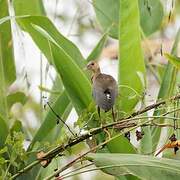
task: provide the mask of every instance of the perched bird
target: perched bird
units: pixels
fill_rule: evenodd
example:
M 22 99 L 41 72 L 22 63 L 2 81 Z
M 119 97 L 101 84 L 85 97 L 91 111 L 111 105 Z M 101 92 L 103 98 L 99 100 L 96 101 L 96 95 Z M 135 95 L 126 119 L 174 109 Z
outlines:
M 113 106 L 115 102 L 116 98 L 118 94 L 118 87 L 115 79 L 111 76 L 106 74 L 102 74 L 98 63 L 94 61 L 92 61 L 87 64 L 87 69 L 93 72 L 91 80 L 92 82 L 92 93 L 95 101 L 97 105 L 97 107 L 99 118 L 100 116 L 100 108 L 104 110 L 106 112 L 112 109 L 112 112 L 113 120 L 115 120 L 114 112 L 113 110 Z

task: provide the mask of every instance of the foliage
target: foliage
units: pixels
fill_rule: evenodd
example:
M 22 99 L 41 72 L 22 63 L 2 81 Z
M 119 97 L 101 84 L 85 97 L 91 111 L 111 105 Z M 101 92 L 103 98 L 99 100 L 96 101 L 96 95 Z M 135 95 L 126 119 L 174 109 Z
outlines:
M 147 50 L 155 47 L 149 47 L 149 41 L 164 34 L 172 15 L 174 19 L 176 13 L 172 14 L 173 6 L 168 15 L 160 0 L 97 0 L 87 2 L 96 16 L 86 28 L 99 34 L 99 39 L 86 58 L 82 55 L 78 43 L 74 43 L 71 38 L 63 34 L 62 29 L 58 27 L 53 18 L 49 16 L 42 0 L 35 1 L 19 0 L 8 1 L 0 0 L 0 7 L 0 111 L 0 179 L 47 179 L 57 176 L 64 178 L 78 174 L 79 170 L 89 166 L 82 161 L 92 161 L 96 168 L 84 171 L 100 170 L 113 176 L 117 179 L 129 180 L 153 178 L 176 179 L 180 176 L 179 167 L 179 162 L 172 157 L 173 152 L 166 158 L 153 157 L 156 150 L 167 142 L 168 138 L 175 132 L 175 139 L 169 141 L 177 143 L 175 147 L 170 146 L 175 152 L 180 145 L 179 140 L 179 105 L 179 72 L 180 62 L 177 52 L 180 34 L 180 29 L 175 36 L 171 53 L 165 53 L 168 63 L 162 64 L 154 61 L 156 51 L 149 60 L 142 43 L 146 42 Z M 91 80 L 88 72 L 83 69 L 89 61 L 102 59 L 102 55 L 112 42 L 118 43 L 118 49 L 113 57 L 118 57 L 118 78 L 119 94 L 115 106 L 116 122 L 113 122 L 111 112 L 102 112 L 100 121 L 91 94 Z M 15 36 L 16 29 L 25 36 L 30 37 L 41 53 L 41 81 L 39 86 L 41 98 L 41 102 L 36 103 L 29 89 L 25 90 L 21 84 L 17 87 L 19 67 L 15 65 L 17 60 L 14 54 L 13 41 L 19 41 Z M 158 87 L 150 91 L 158 91 L 158 96 L 154 98 L 155 104 L 149 105 L 147 92 L 151 89 L 149 79 L 158 77 Z M 43 62 L 47 63 L 44 76 L 47 76 L 49 69 L 55 71 L 55 79 L 52 87 L 44 87 L 43 80 Z M 74 127 L 68 126 L 66 121 L 72 109 L 76 111 L 78 118 L 74 117 Z M 81 29 L 79 39 L 83 40 L 82 28 L 86 27 L 78 17 L 77 29 Z M 65 174 L 64 170 L 70 167 L 76 168 L 76 162 L 81 162 L 76 169 Z M 34 118 L 27 122 L 26 116 L 31 117 L 29 112 L 33 112 L 37 120 L 34 124 Z M 55 19 L 66 21 L 67 16 L 55 14 Z M 106 120 L 106 126 L 101 126 L 101 120 Z M 77 0 L 78 11 L 83 9 Z M 161 75 L 159 76 L 157 71 L 161 66 Z M 168 16 L 168 24 L 164 23 Z M 62 2 L 56 1 L 56 6 Z M 72 162 L 71 154 L 75 158 Z M 28 79 L 26 74 L 23 79 Z M 83 150 L 84 154 L 78 155 Z M 150 114 L 148 110 L 154 110 Z M 76 18 L 75 14 L 72 24 Z M 31 126 L 38 123 L 36 127 Z M 89 155 L 91 151 L 95 153 Z M 175 157 L 179 157 L 178 152 Z M 64 162 L 68 163 L 63 166 Z M 44 170 L 41 166 L 46 167 Z

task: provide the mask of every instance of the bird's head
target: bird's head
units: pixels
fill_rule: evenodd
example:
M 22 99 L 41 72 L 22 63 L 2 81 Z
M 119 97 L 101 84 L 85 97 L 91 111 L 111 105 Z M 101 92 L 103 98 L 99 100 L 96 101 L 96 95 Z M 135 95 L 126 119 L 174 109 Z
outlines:
M 87 66 L 87 70 L 89 70 L 93 72 L 94 73 L 100 72 L 100 68 L 98 63 L 96 61 L 92 61 L 88 63 Z

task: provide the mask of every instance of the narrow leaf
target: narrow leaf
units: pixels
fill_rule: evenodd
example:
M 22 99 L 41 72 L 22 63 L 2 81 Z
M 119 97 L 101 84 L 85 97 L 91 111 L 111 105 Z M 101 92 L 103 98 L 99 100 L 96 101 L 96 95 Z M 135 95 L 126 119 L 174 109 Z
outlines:
M 102 168 L 102 169 L 105 173 L 110 174 L 116 176 L 125 175 L 129 174 L 134 175 L 140 178 L 141 179 L 159 179 L 160 176 L 163 180 L 170 180 L 168 179 L 175 180 L 179 178 L 180 178 L 180 163 L 178 160 L 174 160 L 163 158 L 160 159 L 150 156 L 131 154 L 105 154 L 107 155 L 101 154 L 92 154 L 88 156 L 88 157 L 92 159 L 95 163 L 97 167 Z
M 175 56 L 165 53 L 165 57 L 177 68 L 180 69 L 180 58 L 174 55 Z
M 7 102 L 6 98 L 8 85 L 9 86 L 16 78 L 16 74 L 14 60 L 13 49 L 13 45 L 11 31 L 11 26 L 9 21 L 7 21 L 2 24 L 0 24 L 0 98 L 0 114 L 6 121 L 7 123 L 8 117 Z M 1 0 L 0 3 L 0 19 L 5 17 L 8 16 L 9 16 L 8 9 L 8 1 L 4 0 Z
M 87 78 L 80 68 L 76 65 L 73 59 L 61 48 L 53 43 L 49 43 L 51 44 L 53 60 L 54 60 L 55 67 L 61 78 L 68 94 L 77 112 L 79 113 L 90 104 L 91 100 L 91 89 L 89 80 Z
M 105 33 L 101 38 L 95 47 L 92 51 L 87 58 L 88 63 L 89 61 L 98 59 L 101 54 L 102 51 L 106 42 L 107 38 L 107 33 Z
M 169 97 L 173 94 L 176 83 L 177 73 L 178 71 L 176 67 L 169 62 L 168 63 L 166 67 L 160 89 L 158 95 L 158 99 L 165 99 Z M 154 144 L 153 149 L 153 151 L 156 150 L 157 145 L 160 139 L 161 132 L 161 128 L 155 128 L 155 127 L 151 129 L 152 133 L 152 143 Z M 179 30 L 176 36 L 171 53 L 172 55 L 176 55 L 177 54 L 177 50 L 178 44 L 180 37 L 180 30 Z M 163 113 L 166 110 L 156 110 L 154 113 L 155 116 Z M 157 122 L 159 123 L 163 123 L 165 122 L 164 118 L 162 118 Z M 165 135 L 168 137 L 169 135 L 170 134 Z M 164 139 L 166 139 L 165 137 Z
M 18 15 L 41 15 L 45 14 L 45 12 L 42 0 L 30 0 L 32 1 L 26 0 L 13 0 L 13 5 L 17 16 Z

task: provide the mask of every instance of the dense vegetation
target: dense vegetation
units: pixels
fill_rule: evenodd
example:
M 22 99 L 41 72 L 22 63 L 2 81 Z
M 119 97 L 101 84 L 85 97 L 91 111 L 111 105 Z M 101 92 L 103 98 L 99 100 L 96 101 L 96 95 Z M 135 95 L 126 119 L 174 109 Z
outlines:
M 0 123 L 0 179 L 50 179 L 54 178 L 63 179 L 70 177 L 75 179 L 84 172 L 100 170 L 104 172 L 94 178 L 131 180 L 138 179 L 176 179 L 180 178 L 180 167 L 178 146 L 180 148 L 180 133 L 179 128 L 180 112 L 180 78 L 178 70 L 180 66 L 180 60 L 178 56 L 178 46 L 180 35 L 180 30 L 176 31 L 176 36 L 169 37 L 173 40 L 170 53 L 162 48 L 170 43 L 166 40 L 166 30 L 171 27 L 178 17 L 180 2 L 171 0 L 169 10 L 164 9 L 168 2 L 162 2 L 158 0 L 101 0 L 83 1 L 91 6 L 95 15 L 87 26 L 78 20 L 79 41 L 83 40 L 84 31 L 92 30 L 99 33 L 101 37 L 87 57 L 83 57 L 79 47 L 61 32 L 47 14 L 42 0 L 14 0 L 10 1 L 0 0 Z M 119 95 L 115 107 L 116 122 L 112 120 L 111 112 L 103 113 L 101 118 L 105 123 L 102 127 L 91 93 L 91 81 L 90 74 L 83 69 L 90 60 L 100 60 L 102 53 L 113 41 L 118 45 L 114 58 L 118 60 L 118 79 Z M 27 88 L 22 87 L 20 82 L 18 86 L 12 86 L 19 78 L 14 48 L 17 39 L 14 38 L 16 28 L 22 33 L 32 38 L 32 43 L 35 43 L 44 58 L 39 59 L 42 68 L 42 61 L 46 61 L 48 65 L 46 69 L 51 68 L 56 71 L 56 76 L 53 80 L 52 88 L 45 87 L 42 80 L 39 84 L 40 102 L 36 102 L 29 90 L 28 73 L 23 74 L 23 81 L 27 82 Z M 65 123 L 70 113 L 74 108 L 78 116 L 73 126 Z M 164 149 L 159 158 L 155 156 L 159 151 L 167 143 L 171 150 Z M 154 50 L 153 39 L 163 42 L 160 47 Z M 36 118 L 27 121 L 26 116 L 31 117 L 28 111 L 32 112 Z M 66 16 L 62 14 L 57 17 L 61 21 L 66 21 Z M 153 94 L 153 102 L 149 101 L 149 93 Z M 83 8 L 78 0 L 78 9 Z M 33 129 L 31 124 L 37 124 Z M 40 73 L 41 80 L 44 74 Z M 63 1 L 57 1 L 63 5 Z M 32 61 L 31 57 L 27 57 Z

